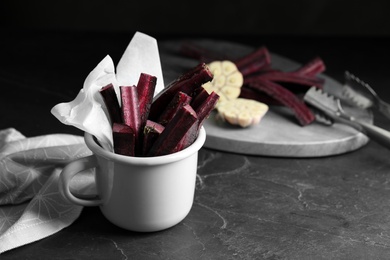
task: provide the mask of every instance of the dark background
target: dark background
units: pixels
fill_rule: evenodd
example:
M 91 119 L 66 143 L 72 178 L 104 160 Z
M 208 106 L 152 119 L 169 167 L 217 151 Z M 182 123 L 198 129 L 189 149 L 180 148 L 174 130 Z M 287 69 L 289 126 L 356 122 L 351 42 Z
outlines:
M 47 117 L 38 119 L 30 116 L 22 121 L 6 111 L 0 112 L 0 117 L 3 123 L 0 128 L 14 127 L 29 136 L 61 131 L 82 134 L 73 127 L 65 127 L 48 112 L 57 103 L 73 100 L 80 89 L 85 78 L 104 56 L 110 55 L 117 64 L 135 31 L 141 31 L 155 37 L 159 43 L 186 38 L 214 38 L 218 40 L 235 42 L 256 47 L 263 45 L 267 46 L 271 52 L 276 53 L 302 64 L 317 56 L 323 59 L 327 67 L 325 73 L 341 83 L 344 79 L 344 71 L 349 70 L 372 85 L 386 101 L 390 100 L 390 92 L 386 91 L 390 84 L 389 71 L 390 49 L 390 1 L 386 0 L 305 0 L 209 1 L 200 0 L 186 1 L 166 1 L 80 0 L 54 1 L 0 0 L 0 49 L 2 50 L 0 68 L 0 87 L 3 91 L 0 100 L 5 107 L 10 107 L 17 112 L 24 113 L 35 107 Z M 37 90 L 51 97 L 42 102 L 42 98 L 31 98 Z M 170 66 L 163 60 L 164 78 L 167 74 L 165 69 Z M 17 100 L 7 98 L 22 93 Z M 172 78 L 164 80 L 168 83 Z M 379 115 L 377 122 L 381 122 Z
M 113 32 L 140 31 L 151 34 L 176 35 L 180 34 L 226 36 L 255 35 L 305 35 L 328 36 L 390 36 L 390 0 L 373 0 L 369 1 L 355 0 L 296 0 L 292 1 L 280 0 L 263 0 L 251 1 L 247 0 L 231 1 L 222 0 L 210 1 L 197 0 L 191 1 L 151 1 L 97 0 L 93 1 L 79 0 L 56 1 L 48 0 L 29 1 L 17 0 L 0 0 L 1 15 L 0 20 L 2 28 L 10 29 L 24 29 Z

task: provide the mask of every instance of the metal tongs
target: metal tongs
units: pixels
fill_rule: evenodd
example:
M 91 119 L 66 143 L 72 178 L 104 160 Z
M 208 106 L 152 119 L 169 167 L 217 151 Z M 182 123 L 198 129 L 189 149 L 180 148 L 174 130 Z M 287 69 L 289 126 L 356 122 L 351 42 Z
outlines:
M 376 107 L 375 108 L 390 120 L 390 105 L 380 98 L 378 95 L 370 85 L 348 71 L 345 71 L 344 78 L 345 82 L 342 88 L 342 96 L 346 98 L 347 100 L 351 101 L 353 105 L 360 107 L 364 109 Z
M 304 97 L 304 101 L 311 105 L 322 112 L 325 116 L 336 122 L 346 124 L 358 130 L 385 147 L 390 148 L 390 132 L 386 130 L 369 123 L 367 123 L 357 119 L 354 117 L 347 114 L 342 107 L 341 101 L 334 96 L 322 90 L 315 87 L 311 87 L 306 93 Z

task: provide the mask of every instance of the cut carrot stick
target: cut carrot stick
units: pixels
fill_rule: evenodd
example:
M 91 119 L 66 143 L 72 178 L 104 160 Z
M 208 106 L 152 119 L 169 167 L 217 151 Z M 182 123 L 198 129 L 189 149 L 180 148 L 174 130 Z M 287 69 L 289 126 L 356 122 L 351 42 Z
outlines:
M 135 154 L 135 149 L 134 151 L 135 143 L 135 135 L 131 128 L 127 125 L 123 124 L 115 123 L 113 125 L 113 138 L 114 152 L 118 154 L 129 156 L 134 156 Z
M 140 129 L 141 129 L 140 111 L 139 110 L 138 95 L 137 91 L 136 86 L 120 86 L 120 90 L 122 105 L 122 115 L 123 123 L 131 128 L 135 136 L 136 140 L 134 149 L 136 154 L 138 153 L 139 145 L 138 145 Z
M 167 125 L 164 130 L 157 139 L 149 151 L 147 155 L 150 156 L 157 156 L 166 155 L 174 152 L 181 140 L 198 120 L 195 112 L 190 105 L 184 105 L 178 112 L 175 116 Z
M 122 123 L 122 120 L 120 107 L 119 103 L 113 84 L 108 84 L 100 89 L 99 92 L 101 95 L 103 99 L 110 117 L 111 124 L 116 123 Z

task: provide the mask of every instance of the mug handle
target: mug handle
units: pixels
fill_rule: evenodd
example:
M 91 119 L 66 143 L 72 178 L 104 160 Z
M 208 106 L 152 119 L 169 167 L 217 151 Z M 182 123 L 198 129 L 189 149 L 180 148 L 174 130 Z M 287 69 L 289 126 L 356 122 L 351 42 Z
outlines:
M 84 157 L 71 162 L 64 167 L 59 177 L 59 184 L 58 182 L 60 192 L 63 196 L 71 202 L 78 205 L 85 206 L 97 206 L 102 204 L 102 201 L 98 199 L 90 200 L 82 199 L 75 196 L 71 193 L 70 188 L 70 183 L 73 177 L 80 172 L 87 169 L 96 167 L 98 166 L 96 157 L 93 155 L 89 155 L 91 156 Z

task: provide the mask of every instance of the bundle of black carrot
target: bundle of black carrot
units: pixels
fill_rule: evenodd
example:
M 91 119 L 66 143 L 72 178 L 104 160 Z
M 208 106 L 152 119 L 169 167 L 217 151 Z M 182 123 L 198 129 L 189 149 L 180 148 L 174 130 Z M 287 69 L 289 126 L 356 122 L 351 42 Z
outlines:
M 137 86 L 120 86 L 121 105 L 120 105 L 113 84 L 102 87 L 100 91 L 106 106 L 112 124 L 114 152 L 120 154 L 130 156 L 160 156 L 177 152 L 191 145 L 196 139 L 203 123 L 215 106 L 219 97 L 216 93 L 208 93 L 203 89 L 202 84 L 212 80 L 213 76 L 205 64 L 200 64 L 179 77 L 168 85 L 153 99 L 157 78 L 145 73 L 141 73 Z
M 241 89 L 240 97 L 248 99 L 253 99 L 271 105 L 284 105 L 292 110 L 300 125 L 304 126 L 309 124 L 315 120 L 314 115 L 304 102 L 300 95 L 314 85 L 319 88 L 323 88 L 324 82 L 323 78 L 317 76 L 325 70 L 325 65 L 322 59 L 318 57 L 311 60 L 294 71 L 283 71 L 271 67 L 271 56 L 266 46 L 262 46 L 256 49 L 252 52 L 240 58 L 232 59 L 225 54 L 215 52 L 190 42 L 183 42 L 180 49 L 180 54 L 189 57 L 194 58 L 202 62 L 208 63 L 215 60 L 230 60 L 234 62 L 244 78 L 244 83 Z

